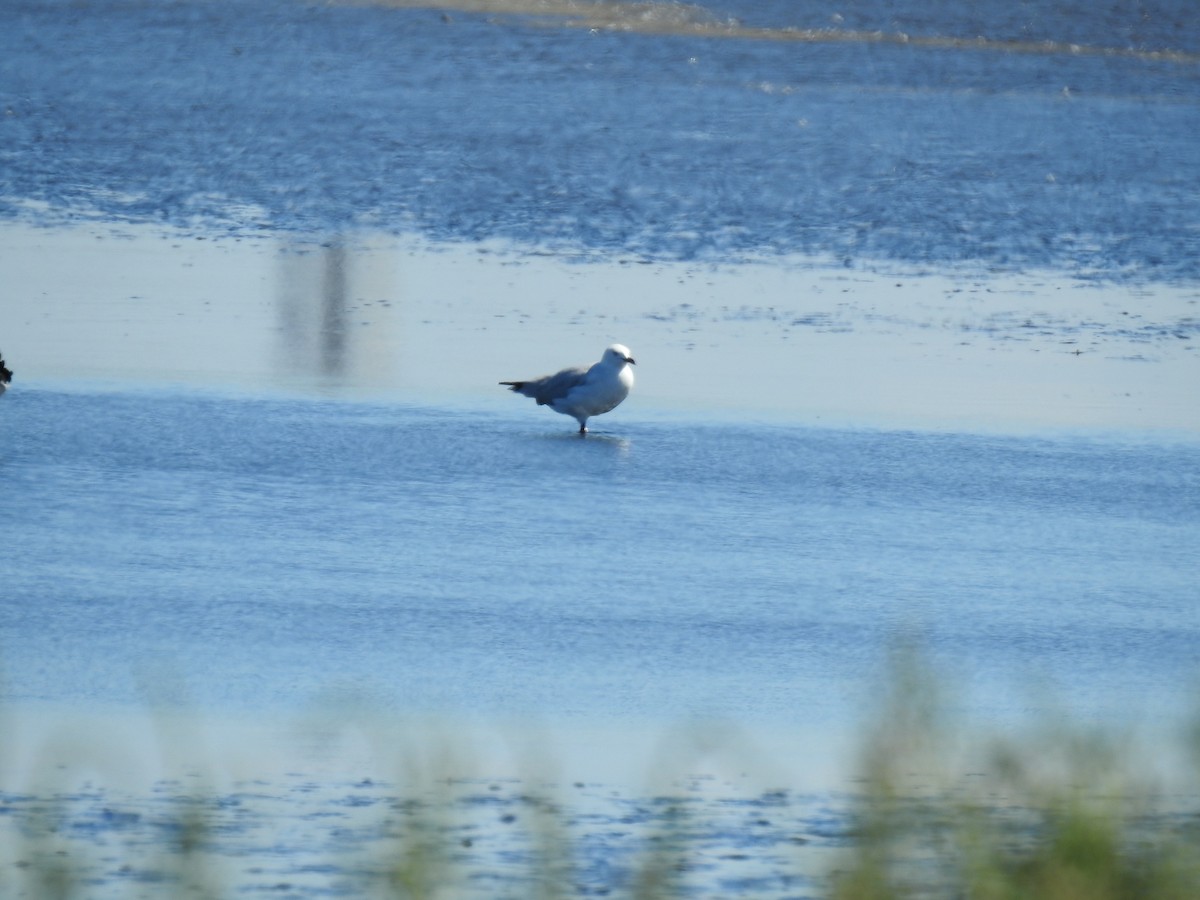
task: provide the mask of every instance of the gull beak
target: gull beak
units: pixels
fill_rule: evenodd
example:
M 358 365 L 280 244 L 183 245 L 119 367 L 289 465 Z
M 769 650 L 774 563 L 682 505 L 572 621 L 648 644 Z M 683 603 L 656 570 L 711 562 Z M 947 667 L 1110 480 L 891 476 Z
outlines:
M 635 366 L 636 363 L 633 357 L 628 357 L 628 356 L 624 358 L 625 362 Z

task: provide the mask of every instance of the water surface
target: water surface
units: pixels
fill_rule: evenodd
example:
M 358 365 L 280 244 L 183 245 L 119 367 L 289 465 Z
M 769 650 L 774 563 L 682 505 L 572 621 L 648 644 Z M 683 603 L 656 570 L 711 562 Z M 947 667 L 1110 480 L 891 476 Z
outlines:
M 1178 701 L 1195 665 L 1194 537 L 1200 459 L 1195 445 L 665 423 L 631 417 L 584 440 L 545 421 L 417 408 L 177 394 L 24 392 L 5 399 L 4 510 L 11 527 L 3 636 L 12 699 L 138 704 L 138 672 L 168 660 L 203 708 L 298 707 L 331 683 L 363 684 L 391 709 L 670 720 L 710 715 L 809 725 L 852 718 L 889 641 L 910 628 L 924 634 L 935 654 L 978 684 L 980 710 L 1003 715 L 1026 702 L 1014 688 L 1032 673 L 1050 677 L 1083 711 L 1120 719 L 1156 714 Z
M 505 14 L 505 4 L 487 4 L 490 13 L 264 0 L 235 5 L 116 3 L 75 6 L 49 0 L 6 3 L 0 30 L 2 89 L 0 215 L 54 220 L 99 217 L 250 234 L 269 229 L 308 233 L 371 227 L 453 241 L 505 240 L 584 253 L 724 261 L 744 256 L 813 253 L 855 265 L 884 261 L 934 266 L 1045 267 L 1107 278 L 1196 281 L 1200 98 L 1194 12 L 1186 0 L 1166 0 L 1100 13 L 1006 4 L 927 10 L 869 3 L 848 11 L 806 4 L 731 4 L 687 11 L 661 5 L 617 7 L 617 28 L 562 27 L 562 19 Z M 674 23 L 734 18 L 782 37 L 792 28 L 963 39 L 961 46 L 850 39 L 801 42 L 696 34 Z M 1057 49 L 1025 53 L 1014 41 Z M 1075 47 L 1127 51 L 1126 55 L 1082 52 Z
M 0 13 L 0 345 L 18 378 L 0 403 L 0 693 L 11 738 L 0 747 L 5 843 L 19 849 L 52 795 L 94 891 L 119 896 L 162 877 L 145 858 L 177 840 L 169 817 L 189 795 L 209 789 L 222 853 L 240 888 L 307 896 L 355 893 L 350 860 L 386 850 L 414 732 L 479 755 L 453 803 L 484 824 L 452 833 L 486 891 L 523 889 L 511 867 L 531 852 L 516 833 L 534 787 L 570 785 L 582 891 L 627 885 L 632 841 L 663 824 L 658 790 L 694 799 L 703 819 L 695 895 L 808 896 L 846 830 L 844 790 L 856 773 L 851 736 L 877 696 L 888 646 L 915 634 L 954 689 L 951 702 L 966 721 L 1004 730 L 1029 716 L 1168 735 L 1192 706 L 1197 675 L 1200 478 L 1197 335 L 1200 35 L 1188 0 L 1095 10 L 1044 4 L 606 4 L 600 18 L 517 2 L 431 8 L 391 4 L 12 1 Z M 495 383 L 593 359 L 611 340 L 629 344 L 640 361 L 636 393 L 581 440 L 569 421 L 504 393 Z M 796 872 L 778 864 L 799 840 L 815 852 Z M 709 723 L 691 743 L 659 736 L 696 720 Z M 117 774 L 156 781 L 122 794 Z

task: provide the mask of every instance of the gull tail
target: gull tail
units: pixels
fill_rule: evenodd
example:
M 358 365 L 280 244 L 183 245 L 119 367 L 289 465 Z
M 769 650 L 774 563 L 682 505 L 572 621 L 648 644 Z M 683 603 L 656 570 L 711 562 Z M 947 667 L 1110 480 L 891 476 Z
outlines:
M 529 382 L 523 381 L 504 381 L 498 383 L 509 387 L 511 391 L 527 396 L 533 396 L 533 394 L 528 392 L 527 389 Z

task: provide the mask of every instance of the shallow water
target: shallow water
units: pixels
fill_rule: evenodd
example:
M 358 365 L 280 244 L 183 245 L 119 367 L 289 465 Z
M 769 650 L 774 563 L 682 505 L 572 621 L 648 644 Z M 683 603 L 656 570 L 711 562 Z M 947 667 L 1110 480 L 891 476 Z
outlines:
M 990 729 L 1061 720 L 1148 731 L 1154 751 L 1140 766 L 1156 770 L 1193 691 L 1199 623 L 1193 608 L 1200 450 L 1193 441 L 1018 436 L 678 421 L 629 412 L 583 439 L 549 419 L 468 409 L 190 391 L 24 389 L 5 397 L 0 510 L 8 526 L 0 616 L 6 707 L 4 841 L 14 859 L 31 860 L 45 828 L 96 897 L 188 879 L 189 858 L 211 883 L 290 896 L 354 895 L 381 881 L 427 813 L 468 897 L 533 889 L 541 826 L 563 830 L 580 896 L 626 888 L 657 845 L 653 835 L 686 829 L 689 894 L 813 897 L 849 835 L 854 733 L 877 695 L 888 647 L 916 634 L 950 684 L 957 717 Z M 206 829 L 191 858 L 175 852 L 189 816 Z M 546 825 L 535 796 L 549 796 L 556 810 Z M 670 725 L 692 721 L 695 731 L 671 738 Z M 415 802 L 441 783 L 437 807 Z
M 1153 715 L 1178 702 L 1196 661 L 1193 545 L 1200 458 L 1195 445 L 716 425 L 661 423 L 630 416 L 583 440 L 554 420 L 392 406 L 154 393 L 26 392 L 5 398 L 4 514 L 10 528 L 3 635 L 11 698 L 103 704 L 143 702 L 137 675 L 169 663 L 201 708 L 300 708 L 330 684 L 354 683 L 391 709 L 670 720 L 709 715 L 805 725 L 846 719 L 857 708 L 890 640 L 909 628 L 923 633 L 933 652 L 978 686 L 980 711 L 1003 716 L 1022 702 L 1006 691 L 1033 672 L 1052 678 L 1077 706 L 1106 718 Z
M 846 832 L 845 790 L 857 773 L 850 739 L 877 696 L 888 646 L 916 634 L 948 681 L 963 719 L 1002 730 L 1029 715 L 1168 733 L 1191 707 L 1197 673 L 1200 479 L 1197 326 L 1200 52 L 1188 2 L 1139 3 L 1137 16 L 1018 5 L 859 4 L 842 11 L 806 4 L 606 5 L 604 22 L 578 22 L 518 4 L 484 3 L 473 12 L 257 0 L 236 4 L 19 1 L 0 8 L 0 345 L 18 377 L 0 404 L 0 658 L 7 739 L 0 747 L 1 846 L 22 853 L 28 825 L 57 820 L 98 893 L 154 889 L 188 795 L 208 790 L 216 856 L 231 857 L 237 886 L 289 896 L 353 895 L 405 812 L 395 734 L 437 736 L 479 758 L 456 773 L 456 812 L 477 819 L 465 865 L 483 892 L 519 891 L 529 789 L 546 782 L 563 800 L 580 857 L 580 893 L 627 884 L 636 836 L 664 824 L 659 791 L 693 797 L 703 823 L 696 895 L 809 896 Z M 640 359 L 636 393 L 581 441 L 567 420 L 506 394 L 495 383 L 586 360 L 617 339 Z M 672 742 L 663 730 L 697 720 L 731 739 Z M 801 846 L 816 853 L 794 869 L 778 863 Z

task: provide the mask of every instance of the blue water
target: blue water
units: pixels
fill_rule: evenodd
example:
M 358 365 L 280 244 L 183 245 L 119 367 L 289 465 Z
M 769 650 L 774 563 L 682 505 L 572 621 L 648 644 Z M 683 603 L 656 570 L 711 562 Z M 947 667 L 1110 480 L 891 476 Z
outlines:
M 819 739 L 855 727 L 879 695 L 889 647 L 915 636 L 944 677 L 952 704 L 990 729 L 1049 710 L 1100 724 L 1169 723 L 1192 704 L 1200 665 L 1200 442 L 1136 433 L 1072 436 L 820 427 L 784 416 L 772 426 L 702 409 L 669 415 L 628 402 L 581 440 L 566 420 L 526 406 L 281 397 L 264 386 L 97 385 L 55 378 L 43 346 L 40 381 L 11 324 L 46 319 L 36 284 L 0 291 L 0 345 L 17 378 L 0 403 L 0 699 L 5 709 L 139 710 L 154 704 L 270 718 L 352 698 L 383 712 L 529 718 L 580 734 L 599 720 L 636 735 L 698 716 L 798 734 L 793 771 L 817 760 Z M 788 1 L 605 7 L 621 31 L 496 12 L 485 14 L 272 0 L 6 0 L 0 4 L 0 218 L 26 227 L 151 226 L 220 242 L 260 234 L 282 243 L 380 232 L 421 238 L 420 246 L 479 242 L 588 260 L 596 277 L 630 259 L 727 263 L 748 258 L 937 274 L 1032 273 L 1048 287 L 1035 316 L 1072 341 L 1079 331 L 1127 337 L 1156 286 L 1200 284 L 1200 34 L 1194 0 L 1143 0 L 1136 4 L 865 0 L 841 6 Z M 236 866 L 238 890 L 359 896 L 346 853 L 355 842 L 393 853 L 395 804 L 406 788 L 361 773 L 320 787 L 304 770 L 270 771 L 215 798 L 211 851 Z M 814 871 L 780 870 L 798 838 L 828 853 L 846 838 L 846 808 L 827 782 L 818 795 L 714 793 L 696 819 L 695 896 L 811 896 Z M 194 782 L 164 782 L 148 797 L 122 795 L 99 781 L 56 798 L 61 830 L 96 897 L 139 891 L 181 842 L 163 823 Z M 573 795 L 579 891 L 627 885 L 637 830 L 661 831 L 668 807 L 593 783 Z M 521 890 L 512 868 L 531 854 L 509 826 L 529 805 L 526 785 L 504 783 L 462 801 L 484 822 L 453 841 L 481 896 Z M 153 278 L 121 301 L 118 336 L 99 329 L 85 370 L 121 373 L 140 304 L 160 322 L 178 298 Z M 1139 288 L 1083 317 L 1054 306 L 1055 291 L 1082 276 Z M 0 785 L 13 829 L 44 823 L 47 804 L 8 766 Z M 1175 314 L 1129 339 L 1189 342 L 1196 321 Z M 457 328 L 496 314 L 488 296 L 457 297 Z M 79 266 L 80 321 L 88 314 L 93 271 L 66 257 L 63 271 Z M 346 809 L 375 806 L 381 816 L 369 830 L 352 828 Z M 33 763 L 50 766 L 65 742 L 34 743 Z M 1018 330 L 1025 316 L 989 307 L 979 312 Z M 106 268 L 147 262 L 145 240 Z M 779 308 L 746 271 L 753 304 Z M 795 29 L 834 29 L 828 39 L 798 41 Z M 869 315 L 894 315 L 877 291 Z M 1025 374 L 1011 357 L 996 377 Z M 346 336 L 326 321 L 328 346 Z
M 1196 542 L 1200 527 L 1200 447 L 1113 440 L 1050 439 L 716 424 L 685 427 L 630 417 L 584 440 L 543 420 L 423 408 L 175 393 L 65 393 L 30 389 L 4 397 L 0 511 L 5 527 L 0 627 L 7 697 L 94 705 L 147 703 L 163 670 L 201 709 L 298 710 L 328 689 L 352 686 L 386 709 L 670 722 L 701 714 L 776 725 L 844 724 L 862 711 L 891 642 L 915 634 L 961 686 L 972 709 L 993 721 L 1026 709 L 1031 676 L 1045 677 L 1068 707 L 1087 717 L 1128 722 L 1176 711 L 1196 670 L 1200 645 Z
M 889 640 L 913 630 L 977 692 L 974 707 L 999 714 L 1018 704 L 1009 682 L 1036 673 L 1052 676 L 1079 705 L 1116 716 L 1166 703 L 1197 666 L 1197 457 L 1194 445 L 865 432 L 629 421 L 582 443 L 541 418 L 492 419 L 461 411 L 183 394 L 61 392 L 32 387 L 2 401 L 3 650 L 12 698 L 141 702 L 146 667 L 167 658 L 206 706 L 290 706 L 339 679 L 372 686 L 395 708 L 668 718 L 697 713 L 808 721 L 844 717 L 860 700 Z M 755 257 L 804 253 L 866 267 L 892 262 L 944 270 L 1043 267 L 1052 273 L 1189 284 L 1200 275 L 1200 33 L 1188 0 L 1094 13 L 1061 4 L 862 4 L 843 14 L 800 3 L 657 8 L 659 33 L 635 30 L 645 10 L 611 7 L 633 32 L 569 27 L 554 19 L 270 1 L 215 3 L 12 1 L 0 13 L 0 215 L 46 226 L 86 221 L 156 223 L 217 239 L 249 233 L 416 232 L 438 241 L 506 240 L 598 260 Z M 732 22 L 767 31 L 754 38 L 688 32 L 689 22 Z M 847 32 L 875 32 L 984 43 L 955 46 L 871 41 Z M 794 28 L 835 29 L 846 39 L 794 42 Z M 19 374 L 20 349 L 1 344 Z
M 726 2 L 710 7 L 627 11 L 622 22 L 729 21 L 771 30 L 775 40 L 582 29 L 526 17 L 254 0 L 236 3 L 9 0 L 0 17 L 0 215 L 54 223 L 86 217 L 152 222 L 216 233 L 382 230 L 459 241 L 499 238 L 569 253 L 728 261 L 742 256 L 812 253 L 854 266 L 889 264 L 1049 269 L 1112 279 L 1192 282 L 1200 273 L 1200 29 L 1192 0 L 1159 0 L 1094 9 L 1067 3 L 861 3 L 841 11 L 823 4 Z M 797 27 L 991 43 L 958 48 L 855 40 L 798 43 L 785 38 Z

